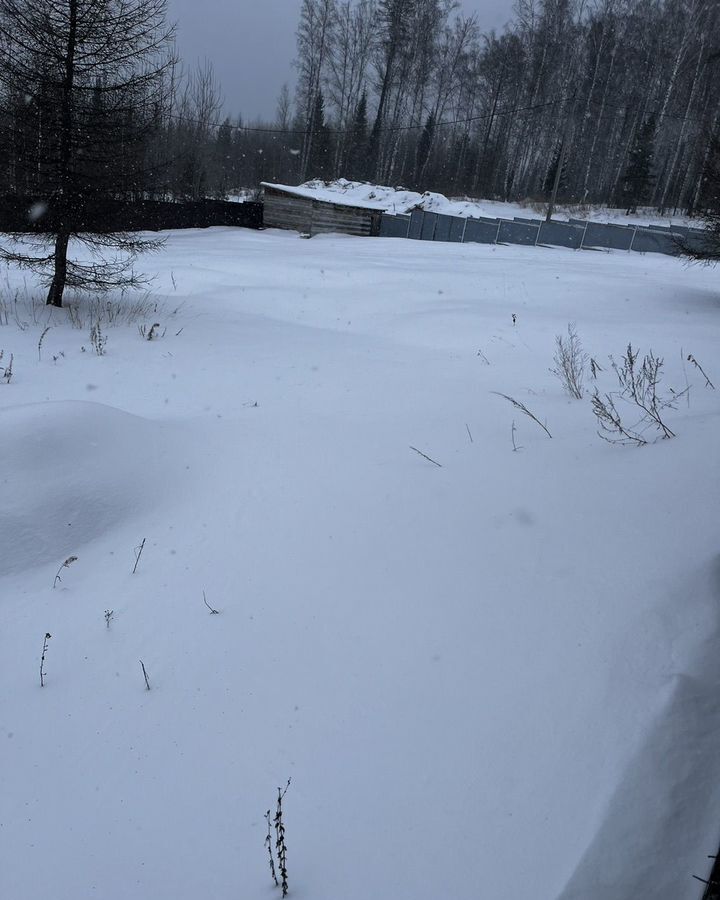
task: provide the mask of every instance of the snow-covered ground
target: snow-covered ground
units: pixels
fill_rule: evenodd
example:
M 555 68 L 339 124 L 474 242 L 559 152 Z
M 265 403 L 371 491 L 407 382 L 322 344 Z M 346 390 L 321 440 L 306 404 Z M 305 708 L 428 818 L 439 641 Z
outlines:
M 327 237 L 302 240 L 292 233 L 212 229 L 170 233 L 165 250 L 144 262 L 159 274 L 152 299 L 135 324 L 104 325 L 104 355 L 94 352 L 87 309 L 81 329 L 5 289 L 0 367 L 13 355 L 13 378 L 0 384 L 0 894 L 8 900 L 238 900 L 275 897 L 264 847 L 265 811 L 274 806 L 276 787 L 293 778 L 284 802 L 291 897 L 308 900 L 461 900 L 696 900 L 720 835 L 718 603 L 720 599 L 720 395 L 684 357 L 691 353 L 720 388 L 718 273 L 661 256 Z M 619 359 L 628 342 L 665 357 L 664 391 L 691 389 L 666 416 L 677 437 L 641 448 L 612 446 L 599 438 L 589 399 L 570 401 L 551 372 L 555 338 L 571 321 L 602 370 L 598 386 L 615 389 L 608 353 Z M 495 391 L 524 402 L 553 434 L 549 436 Z M 136 326 L 160 323 L 159 339 L 144 340 Z M 40 652 L 48 632 L 45 685 L 39 683 Z M 135 574 L 133 549 L 147 540 Z
M 441 193 L 431 192 L 420 193 L 404 189 L 340 179 L 332 182 L 314 180 L 290 189 L 302 195 L 352 205 L 364 206 L 385 211 L 394 214 L 406 214 L 417 208 L 432 212 L 462 217 L 535 218 L 544 218 L 547 208 L 541 204 L 507 202 L 466 198 L 460 199 L 449 199 Z M 627 215 L 625 210 L 596 206 L 580 206 L 568 207 L 559 204 L 553 217 L 559 221 L 575 218 L 605 223 L 641 225 L 697 225 L 697 221 L 681 215 L 671 215 L 661 216 L 654 208 L 639 209 L 637 214 Z

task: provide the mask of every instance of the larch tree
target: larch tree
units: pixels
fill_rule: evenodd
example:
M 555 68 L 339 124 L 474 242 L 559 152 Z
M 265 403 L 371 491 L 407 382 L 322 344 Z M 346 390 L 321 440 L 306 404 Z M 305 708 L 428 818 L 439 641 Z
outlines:
M 158 246 L 127 233 L 108 233 L 99 220 L 104 202 L 143 198 L 157 176 L 149 148 L 150 138 L 159 130 L 167 97 L 166 77 L 174 67 L 173 27 L 166 22 L 166 0 L 0 0 L 0 117 L 14 151 L 10 175 L 16 192 L 31 195 L 38 209 L 47 208 L 48 232 L 36 235 L 30 242 L 1 249 L 2 257 L 36 273 L 48 286 L 47 305 L 62 306 L 65 287 L 98 290 L 133 287 L 143 283 L 132 267 L 138 253 Z M 72 258 L 68 251 L 72 237 L 85 246 L 80 258 Z

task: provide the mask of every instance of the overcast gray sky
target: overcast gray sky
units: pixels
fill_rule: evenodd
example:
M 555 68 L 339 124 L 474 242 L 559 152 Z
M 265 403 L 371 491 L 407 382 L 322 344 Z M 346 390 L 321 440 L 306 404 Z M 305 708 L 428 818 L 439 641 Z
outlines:
M 178 48 L 185 63 L 192 64 L 199 59 L 210 58 L 223 88 L 226 112 L 234 117 L 240 112 L 245 120 L 274 117 L 277 97 L 284 82 L 292 86 L 294 79 L 292 64 L 295 54 L 295 33 L 301 0 L 169 0 L 170 17 L 178 24 Z M 466 14 L 475 13 L 483 30 L 500 29 L 510 16 L 512 0 L 461 0 L 461 5 Z

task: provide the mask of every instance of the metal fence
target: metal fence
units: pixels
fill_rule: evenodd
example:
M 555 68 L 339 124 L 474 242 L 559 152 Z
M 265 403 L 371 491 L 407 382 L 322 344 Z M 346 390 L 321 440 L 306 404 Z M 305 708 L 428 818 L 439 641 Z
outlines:
M 397 215 L 383 214 L 380 227 L 380 236 L 449 242 L 496 244 L 516 244 L 528 246 L 560 247 L 595 250 L 610 249 L 643 252 L 656 252 L 675 256 L 680 255 L 684 246 L 701 247 L 706 239 L 704 230 L 680 226 L 645 226 L 605 224 L 576 219 L 566 222 L 517 217 L 512 220 L 486 217 L 464 218 L 418 210 L 414 210 L 410 215 Z
M 72 204 L 71 210 L 66 209 L 58 200 L 44 202 L 37 198 L 19 195 L 0 195 L 0 232 L 23 233 L 56 233 L 63 223 L 71 222 L 73 231 L 99 233 L 190 228 L 202 228 L 221 225 L 260 229 L 263 224 L 263 207 L 261 203 L 241 203 L 206 199 L 198 201 L 175 202 L 150 200 L 125 201 L 108 198 Z

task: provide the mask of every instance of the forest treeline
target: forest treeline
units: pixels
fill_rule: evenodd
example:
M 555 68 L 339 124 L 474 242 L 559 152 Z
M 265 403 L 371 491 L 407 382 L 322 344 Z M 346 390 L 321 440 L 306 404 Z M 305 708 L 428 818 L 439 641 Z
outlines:
M 305 126 L 299 178 L 342 176 L 498 199 L 546 198 L 557 183 L 560 200 L 579 203 L 603 203 L 631 207 L 641 202 L 664 209 L 694 210 L 710 201 L 702 176 L 713 167 L 720 110 L 720 3 L 709 0 L 517 0 L 512 20 L 501 34 L 481 34 L 474 18 L 461 15 L 450 0 L 303 0 L 298 35 L 297 125 Z
M 295 91 L 283 87 L 274 115 L 259 123 L 222 117 L 222 92 L 209 61 L 184 74 L 177 60 L 169 56 L 160 76 L 115 100 L 99 78 L 85 87 L 74 117 L 90 130 L 95 117 L 105 128 L 87 158 L 85 180 L 103 182 L 102 168 L 112 166 L 113 194 L 120 197 L 222 197 L 265 180 L 296 183 L 312 178 L 346 178 L 504 200 L 547 199 L 556 189 L 559 201 L 624 206 L 651 205 L 663 210 L 701 211 L 716 202 L 708 173 L 717 166 L 720 119 L 720 4 L 715 0 L 518 0 L 506 29 L 486 34 L 450 0 L 302 0 L 298 25 Z M 34 91 L 14 90 L 13 60 L 4 55 L 2 126 L 0 137 L 0 192 L 27 195 L 52 194 L 52 172 L 44 160 L 58 156 L 59 104 L 39 73 Z

